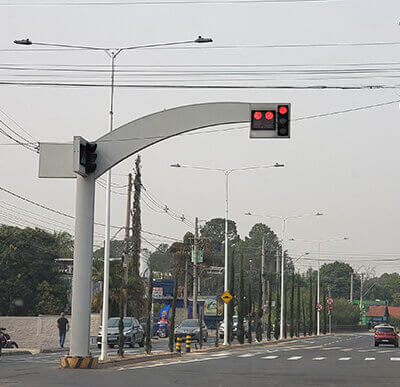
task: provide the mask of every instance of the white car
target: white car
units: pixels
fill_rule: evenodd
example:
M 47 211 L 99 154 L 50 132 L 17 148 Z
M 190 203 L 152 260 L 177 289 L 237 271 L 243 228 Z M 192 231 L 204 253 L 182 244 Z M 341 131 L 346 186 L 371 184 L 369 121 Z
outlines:
M 234 337 L 237 336 L 238 318 L 238 316 L 236 315 L 234 316 L 233 317 L 233 335 Z M 245 337 L 248 337 L 249 328 L 249 324 L 247 319 L 245 317 L 243 321 L 244 327 L 244 331 Z M 224 337 L 224 324 L 223 321 L 220 325 L 219 330 L 220 339 L 223 339 Z

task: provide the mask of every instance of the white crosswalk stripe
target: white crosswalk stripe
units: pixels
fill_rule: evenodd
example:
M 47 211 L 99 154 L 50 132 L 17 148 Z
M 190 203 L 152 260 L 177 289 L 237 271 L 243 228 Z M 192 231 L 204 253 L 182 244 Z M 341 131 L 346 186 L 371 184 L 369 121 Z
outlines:
M 351 360 L 351 357 L 343 357 L 338 359 L 340 361 L 346 361 Z
M 365 361 L 375 361 L 376 360 L 375 357 L 371 357 L 369 358 L 365 358 Z
M 390 360 L 393 361 L 400 361 L 400 357 L 391 357 Z
M 262 359 L 271 360 L 279 358 L 277 357 L 279 356 L 275 356 L 271 355 L 272 356 L 267 356 L 260 358 Z
M 326 359 L 326 357 L 316 357 L 311 360 L 317 361 L 321 361 Z
M 300 360 L 302 357 L 303 356 L 294 356 L 289 358 L 286 360 L 293 361 Z

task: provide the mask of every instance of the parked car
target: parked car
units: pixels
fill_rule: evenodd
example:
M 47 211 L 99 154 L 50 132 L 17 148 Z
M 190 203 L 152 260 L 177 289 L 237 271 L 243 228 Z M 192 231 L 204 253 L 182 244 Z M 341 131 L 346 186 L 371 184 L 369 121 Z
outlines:
M 176 341 L 177 337 L 181 337 L 185 341 L 187 335 L 191 336 L 192 341 L 199 341 L 199 336 L 200 332 L 199 321 L 198 319 L 186 319 L 181 322 L 179 326 L 175 329 L 174 336 Z M 202 327 L 203 341 L 207 343 L 208 337 L 208 330 L 203 320 Z
M 379 325 L 375 327 L 374 342 L 375 346 L 379 346 L 379 344 L 393 344 L 395 348 L 399 346 L 399 337 L 395 330 L 395 328 L 389 325 L 384 324 L 386 325 Z
M 143 347 L 145 338 L 144 331 L 142 327 L 137 319 L 133 317 L 124 317 L 123 320 L 124 329 L 123 327 L 124 340 L 124 344 L 128 344 L 132 349 L 137 342 L 141 348 Z M 108 319 L 107 342 L 110 348 L 112 348 L 116 345 L 118 345 L 119 335 L 119 325 L 120 317 L 112 317 Z M 102 334 L 103 330 L 101 326 L 99 333 L 97 337 L 97 342 L 98 348 L 101 348 Z
M 144 332 L 146 332 L 146 326 L 147 318 L 145 317 L 141 317 L 139 320 L 139 322 Z M 157 331 L 157 318 L 153 317 L 152 331 L 152 336 L 156 335 Z
M 234 337 L 237 336 L 238 320 L 238 316 L 236 315 L 234 316 L 233 317 L 233 335 Z M 245 337 L 248 337 L 249 329 L 249 324 L 247 319 L 245 317 L 243 321 L 244 327 L 244 331 Z M 219 327 L 219 331 L 220 339 L 223 339 L 224 337 L 224 331 L 225 327 L 224 326 L 224 322 L 222 322 Z

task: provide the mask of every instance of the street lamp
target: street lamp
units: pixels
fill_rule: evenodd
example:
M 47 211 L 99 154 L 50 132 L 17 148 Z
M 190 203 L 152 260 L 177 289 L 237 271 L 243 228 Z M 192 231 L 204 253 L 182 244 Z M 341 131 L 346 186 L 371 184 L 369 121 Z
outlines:
M 117 48 L 113 47 L 100 47 L 40 42 L 32 41 L 28 38 L 19 40 L 14 40 L 14 43 L 19 45 L 30 46 L 32 45 L 61 48 L 71 48 L 79 50 L 102 51 L 111 59 L 110 101 L 109 120 L 109 132 L 113 131 L 114 100 L 115 80 L 115 60 L 120 53 L 127 50 L 132 50 L 146 48 L 151 48 L 180 45 L 194 43 L 211 43 L 212 39 L 199 36 L 195 39 L 191 40 L 131 46 Z M 109 296 L 109 270 L 110 248 L 110 232 L 111 202 L 111 169 L 107 171 L 106 184 L 106 204 L 105 227 L 104 260 L 103 304 L 102 326 L 106 327 L 108 322 Z M 101 360 L 107 360 L 107 337 L 103 333 L 102 337 Z M 124 261 L 124 282 L 127 283 L 128 279 L 128 262 Z M 79 319 L 79 316 L 72 315 L 72 326 L 80 324 L 74 324 L 74 319 Z M 73 305 L 75 300 L 79 303 L 80 299 L 73 296 Z M 71 341 L 71 349 L 73 344 Z
M 313 214 L 297 215 L 282 217 L 283 216 L 267 215 L 259 215 L 249 212 L 244 215 L 253 216 L 267 218 L 278 219 L 282 221 L 282 229 L 281 252 L 281 299 L 280 322 L 280 339 L 284 339 L 284 297 L 285 293 L 284 292 L 284 252 L 286 225 L 287 220 L 292 219 L 296 219 L 309 217 L 316 216 L 322 216 L 323 214 L 319 212 Z
M 297 241 L 306 242 L 317 243 L 318 245 L 318 259 L 317 278 L 317 304 L 321 303 L 320 302 L 320 256 L 321 244 L 331 242 L 335 242 L 340 241 L 347 240 L 350 238 L 346 237 L 343 237 L 339 238 L 335 238 L 323 240 L 296 240 L 293 238 L 288 239 L 291 241 Z M 320 311 L 321 310 L 317 309 L 317 335 L 320 335 Z
M 176 164 L 172 164 L 169 166 L 176 168 L 185 168 L 201 170 L 206 171 L 211 171 L 223 173 L 225 176 L 225 239 L 224 280 L 224 292 L 228 291 L 228 223 L 229 201 L 229 176 L 234 172 L 253 170 L 257 169 L 272 168 L 277 168 L 284 167 L 284 164 L 280 163 L 276 163 L 272 165 L 266 165 L 246 167 L 242 168 L 228 169 L 211 168 L 207 167 L 182 165 L 176 162 Z M 224 340 L 223 345 L 228 345 L 228 305 L 224 302 Z

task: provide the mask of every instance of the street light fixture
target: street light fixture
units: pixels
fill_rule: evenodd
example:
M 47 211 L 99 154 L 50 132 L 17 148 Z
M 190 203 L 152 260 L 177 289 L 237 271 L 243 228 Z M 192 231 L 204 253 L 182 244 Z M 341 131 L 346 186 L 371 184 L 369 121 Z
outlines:
M 297 215 L 283 217 L 274 215 L 261 215 L 253 214 L 250 212 L 248 212 L 244 215 L 253 216 L 267 218 L 278 219 L 282 221 L 282 229 L 281 252 L 281 299 L 280 322 L 280 339 L 284 339 L 284 301 L 285 297 L 284 288 L 284 255 L 285 247 L 284 249 L 285 242 L 286 222 L 290 219 L 294 219 L 310 217 L 315 216 L 322 216 L 323 214 L 319 212 L 313 214 Z
M 122 51 L 146 48 L 151 48 L 180 45 L 194 43 L 210 43 L 214 40 L 210 38 L 205 38 L 199 36 L 193 40 L 151 44 L 144 45 L 130 46 L 117 48 L 107 47 L 99 47 L 41 42 L 32 41 L 28 38 L 26 39 L 14 40 L 14 44 L 28 46 L 33 45 L 60 48 L 68 48 L 95 51 L 103 51 L 111 60 L 110 100 L 109 119 L 109 132 L 113 132 L 114 101 L 115 79 L 115 61 L 117 57 Z M 106 327 L 108 322 L 109 292 L 109 271 L 110 249 L 110 238 L 111 198 L 111 169 L 107 172 L 106 185 L 106 205 L 105 228 L 104 259 L 103 303 L 102 326 Z M 100 360 L 107 360 L 107 339 L 106 335 L 102 335 L 102 346 Z M 128 263 L 124 261 L 124 282 L 127 283 L 128 279 Z M 73 316 L 72 321 L 75 318 L 79 320 L 80 316 Z
M 225 169 L 196 166 L 181 165 L 180 163 L 171 164 L 170 167 L 177 168 L 184 168 L 202 170 L 220 172 L 225 175 L 225 243 L 224 266 L 224 290 L 225 292 L 229 290 L 228 287 L 228 223 L 229 201 L 229 177 L 233 172 L 253 170 L 257 169 L 276 168 L 284 167 L 284 164 L 276 162 L 275 164 L 271 165 L 266 165 L 246 167 L 243 168 Z M 224 302 L 224 340 L 223 345 L 228 345 L 228 305 Z
M 306 242 L 317 243 L 318 245 L 318 259 L 317 278 L 317 304 L 321 303 L 320 302 L 320 256 L 321 244 L 331 242 L 336 242 L 345 240 L 346 241 L 350 239 L 347 237 L 343 237 L 339 238 L 335 238 L 323 240 L 296 240 L 293 238 L 288 239 L 291 241 L 297 241 Z M 321 310 L 317 309 L 317 335 L 320 335 L 320 311 Z

